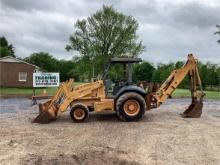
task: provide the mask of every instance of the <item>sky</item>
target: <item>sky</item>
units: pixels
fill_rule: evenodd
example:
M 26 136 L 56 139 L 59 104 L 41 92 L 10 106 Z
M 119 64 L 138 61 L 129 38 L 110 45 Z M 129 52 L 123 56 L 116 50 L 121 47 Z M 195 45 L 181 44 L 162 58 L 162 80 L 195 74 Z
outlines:
M 15 47 L 16 56 L 21 57 L 26 57 L 35 52 L 47 52 L 59 59 L 71 59 L 77 52 L 67 52 L 65 49 L 66 44 L 68 44 L 70 35 L 74 32 L 74 24 L 76 20 L 86 18 L 100 9 L 105 5 L 112 5 L 116 10 L 125 14 L 133 16 L 139 22 L 139 27 L 137 33 L 140 39 L 146 47 L 146 51 L 139 56 L 144 60 L 154 63 L 161 63 L 174 62 L 178 60 L 186 60 L 187 53 L 193 53 L 200 61 L 205 62 L 209 61 L 213 63 L 220 63 L 220 45 L 216 42 L 220 37 L 214 34 L 217 30 L 216 25 L 220 23 L 220 0 L 114 0 L 110 1 L 100 0 L 44 0 L 0 0 L 0 36 L 5 36 L 9 42 Z

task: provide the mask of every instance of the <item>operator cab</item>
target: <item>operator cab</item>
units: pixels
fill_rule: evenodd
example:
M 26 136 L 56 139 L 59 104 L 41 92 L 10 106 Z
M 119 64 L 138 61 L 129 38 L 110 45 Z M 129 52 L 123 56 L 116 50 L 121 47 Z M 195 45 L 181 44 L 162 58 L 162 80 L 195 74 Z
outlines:
M 132 79 L 133 65 L 134 63 L 138 63 L 142 61 L 140 58 L 111 58 L 107 64 L 105 66 L 105 70 L 103 78 L 105 85 L 106 89 L 106 93 L 107 95 L 111 95 L 112 93 L 113 97 L 121 88 L 125 86 L 132 85 L 133 83 Z M 110 76 L 111 75 L 109 75 L 112 70 L 116 73 Z M 120 77 L 117 76 L 120 75 Z M 117 77 L 114 77 L 115 76 Z

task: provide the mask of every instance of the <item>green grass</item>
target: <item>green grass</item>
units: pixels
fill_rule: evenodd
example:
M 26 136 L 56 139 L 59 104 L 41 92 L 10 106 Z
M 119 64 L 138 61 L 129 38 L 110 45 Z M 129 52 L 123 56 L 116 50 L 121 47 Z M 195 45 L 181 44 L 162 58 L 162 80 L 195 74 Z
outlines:
M 0 88 L 0 94 L 3 95 L 32 95 L 33 93 L 33 89 L 31 88 Z M 42 94 L 44 89 L 46 89 L 46 92 L 51 95 L 51 94 L 55 93 L 55 92 L 57 88 L 43 88 L 39 89 L 35 89 L 36 95 Z
M 172 95 L 174 97 L 190 97 L 191 95 L 189 90 L 187 89 L 176 89 Z M 220 92 L 216 91 L 204 91 L 206 95 L 205 94 L 205 98 L 210 99 L 216 99 L 220 100 Z
M 9 88 L 1 87 L 0 90 L 0 95 L 32 95 L 33 93 L 33 88 Z M 52 95 L 56 92 L 57 88 L 58 87 L 46 87 L 48 88 L 35 88 L 35 94 L 38 95 L 43 94 L 44 90 L 45 89 L 46 89 L 46 91 L 48 95 Z M 82 82 L 74 82 L 74 86 L 76 86 L 82 84 Z
M 30 95 L 30 97 L 33 93 L 33 89 L 31 88 L 0 88 L 0 95 Z M 190 91 L 186 89 L 176 89 L 173 94 L 172 96 L 175 97 L 190 97 Z M 46 89 L 46 90 L 49 95 L 53 95 L 56 91 L 57 89 L 56 87 L 53 87 L 49 88 L 41 88 L 35 89 L 36 95 L 38 95 L 43 94 L 43 90 Z M 220 100 L 220 92 L 216 91 L 205 91 L 206 95 L 205 98 L 210 99 L 216 99 Z M 74 82 L 74 86 L 76 86 L 82 84 L 82 82 Z

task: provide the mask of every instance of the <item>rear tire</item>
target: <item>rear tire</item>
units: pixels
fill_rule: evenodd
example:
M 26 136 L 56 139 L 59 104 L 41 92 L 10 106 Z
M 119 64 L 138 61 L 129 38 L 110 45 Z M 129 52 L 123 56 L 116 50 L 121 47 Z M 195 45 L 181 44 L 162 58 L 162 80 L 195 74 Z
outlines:
M 88 107 L 84 104 L 80 103 L 78 103 L 74 104 L 71 108 L 70 115 L 74 122 L 82 122 L 86 120 L 89 116 L 89 111 Z
M 140 94 L 133 92 L 130 92 L 123 94 L 117 99 L 116 106 L 116 112 L 119 118 L 123 120 L 124 121 L 137 121 L 141 119 L 145 113 L 146 109 L 146 104 L 144 99 Z

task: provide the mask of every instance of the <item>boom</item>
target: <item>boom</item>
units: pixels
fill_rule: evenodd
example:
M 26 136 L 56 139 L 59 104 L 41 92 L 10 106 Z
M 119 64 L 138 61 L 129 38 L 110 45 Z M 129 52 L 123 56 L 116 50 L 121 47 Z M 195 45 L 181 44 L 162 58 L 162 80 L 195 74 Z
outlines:
M 157 93 L 150 93 L 151 97 L 150 103 L 148 98 L 148 104 L 151 104 L 147 107 L 151 107 L 149 109 L 151 108 L 160 106 L 163 102 L 165 102 L 168 97 L 172 95 L 172 94 L 178 86 L 183 80 L 187 75 L 189 75 L 190 83 L 190 88 L 192 100 L 192 103 L 188 109 L 200 109 L 198 108 L 193 108 L 195 107 L 202 106 L 202 99 L 205 94 L 203 91 L 201 81 L 198 70 L 197 65 L 198 60 L 194 58 L 192 54 L 190 54 L 188 55 L 188 59 L 187 61 L 182 68 L 174 70 L 166 80 L 156 92 Z M 200 89 L 200 91 L 197 91 L 197 85 Z M 184 116 L 187 117 L 193 117 L 191 116 Z M 185 110 L 184 114 L 186 112 Z

